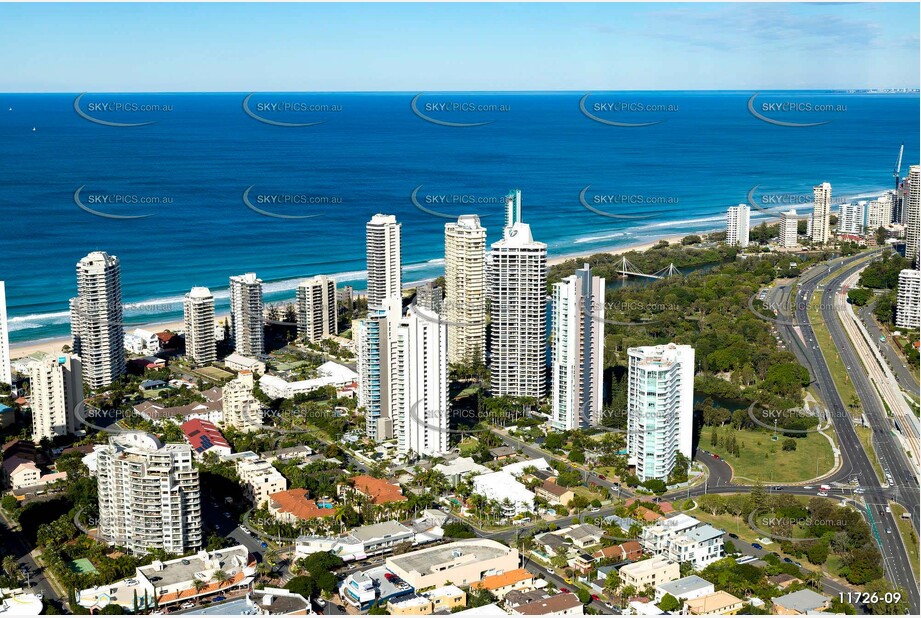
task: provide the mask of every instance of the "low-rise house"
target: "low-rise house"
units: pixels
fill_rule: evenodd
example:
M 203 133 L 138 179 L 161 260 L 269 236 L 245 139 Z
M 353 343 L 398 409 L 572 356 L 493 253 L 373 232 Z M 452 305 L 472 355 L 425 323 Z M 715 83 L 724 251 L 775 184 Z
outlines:
M 544 589 L 533 589 L 531 590 L 514 590 L 506 594 L 503 605 L 506 610 L 511 610 L 518 606 L 527 604 L 551 597 Z
M 685 601 L 684 608 L 685 613 L 691 615 L 703 616 L 712 615 L 732 615 L 738 613 L 745 604 L 744 601 L 725 591 L 716 591 L 716 592 Z
M 257 359 L 241 355 L 237 353 L 231 353 L 223 361 L 226 368 L 236 372 L 245 371 L 250 371 L 255 375 L 263 375 L 266 370 L 265 363 Z
M 504 461 L 517 455 L 517 451 L 515 448 L 507 446 L 501 446 L 489 450 L 489 452 L 495 461 Z
M 655 602 L 659 603 L 666 594 L 670 594 L 677 599 L 682 599 L 689 600 L 704 596 L 715 592 L 714 585 L 708 581 L 696 575 L 692 575 L 674 581 L 661 584 L 655 587 Z
M 772 612 L 776 615 L 804 615 L 823 611 L 829 608 L 831 599 L 825 596 L 808 589 L 803 589 L 798 591 L 777 597 L 772 598 L 773 608 Z
M 338 489 L 339 495 L 343 498 L 353 491 L 365 496 L 370 499 L 373 503 L 378 505 L 403 501 L 407 499 L 402 493 L 402 488 L 398 485 L 390 483 L 385 480 L 375 478 L 368 475 L 359 475 L 351 478 L 351 485 L 340 485 Z
M 43 474 L 39 468 L 33 461 L 27 460 L 14 456 L 3 462 L 3 477 L 5 485 L 15 491 L 26 488 L 39 487 L 67 479 L 67 472 L 56 472 Z
M 598 544 L 604 536 L 604 530 L 592 524 L 580 524 L 559 530 L 556 534 L 568 539 L 578 548 L 583 549 Z
M 612 561 L 637 560 L 642 554 L 642 548 L 639 541 L 626 541 L 617 545 L 606 547 L 593 553 L 593 557 L 597 560 L 614 560 Z
M 554 482 L 547 480 L 535 489 L 535 494 L 539 497 L 545 500 L 550 504 L 557 505 L 568 505 L 575 496 L 575 492 L 568 488 L 558 485 Z
M 396 575 L 386 566 L 381 566 L 362 571 L 357 571 L 348 575 L 339 587 L 339 594 L 345 603 L 362 611 L 368 610 L 374 605 L 386 607 L 390 600 L 410 598 L 414 595 L 414 588 Z
M 566 616 L 580 616 L 584 615 L 584 609 L 583 605 L 575 594 L 571 593 L 562 593 L 539 600 L 517 606 L 509 610 L 510 615 L 543 615 Z
M 637 590 L 642 590 L 648 586 L 656 586 L 679 579 L 680 575 L 679 565 L 660 556 L 651 558 L 623 566 L 619 571 L 623 587 L 632 586 Z
M 333 537 L 325 537 L 305 535 L 297 538 L 295 546 L 295 557 L 300 558 L 319 552 L 330 552 L 346 561 L 361 560 L 393 551 L 395 547 L 406 544 L 417 544 L 416 535 L 413 530 L 396 521 L 392 520 L 355 528 L 344 535 Z
M 206 401 L 202 402 L 195 402 L 181 406 L 174 406 L 168 407 L 153 401 L 144 401 L 133 406 L 133 411 L 146 420 L 157 423 L 167 419 L 173 419 L 180 423 L 187 420 L 205 420 L 215 424 L 223 422 L 223 396 L 221 388 L 217 387 L 201 392 Z
M 457 607 L 465 607 L 467 600 L 466 593 L 455 585 L 442 586 L 422 593 L 417 596 L 399 597 L 388 602 L 387 609 L 390 615 L 427 615 L 450 612 Z
M 259 380 L 259 387 L 271 398 L 291 398 L 299 394 L 304 394 L 329 386 L 334 386 L 337 390 L 349 388 L 355 384 L 358 378 L 358 374 L 350 368 L 332 361 L 328 361 L 316 369 L 317 378 L 289 382 L 279 376 L 271 375 L 263 375 Z
M 545 458 L 534 459 L 516 462 L 504 466 L 500 469 L 516 478 L 520 477 L 525 474 L 525 470 L 533 469 L 537 471 L 541 471 L 553 473 L 556 470 L 549 464 Z
M 490 500 L 497 500 L 503 509 L 503 515 L 507 518 L 521 513 L 533 511 L 535 494 L 529 490 L 511 474 L 505 471 L 499 471 L 480 475 L 472 478 L 473 493 L 481 495 Z
M 803 580 L 787 573 L 783 573 L 776 575 L 767 577 L 767 581 L 781 589 L 785 589 L 794 584 L 803 583 Z
M 443 474 L 452 487 L 456 486 L 460 481 L 468 477 L 490 472 L 489 468 L 475 462 L 472 457 L 459 457 L 445 464 L 436 464 L 433 469 Z
M 578 554 L 578 555 L 571 559 L 568 563 L 573 570 L 584 575 L 588 575 L 594 568 L 594 560 L 589 554 Z
M 519 590 L 528 590 L 534 588 L 534 576 L 528 571 L 524 569 L 516 569 L 503 573 L 489 576 L 480 581 L 474 583 L 470 586 L 471 590 L 485 590 L 493 594 L 497 599 L 502 600 L 509 592 Z
M 268 510 L 273 517 L 282 522 L 291 524 L 316 518 L 329 517 L 334 515 L 333 505 L 331 501 L 327 500 L 316 501 L 307 497 L 308 493 L 305 489 L 290 489 L 270 494 L 268 500 Z
M 181 428 L 187 443 L 191 446 L 196 457 L 200 459 L 207 453 L 213 453 L 219 457 L 225 457 L 232 453 L 232 448 L 216 425 L 210 421 L 197 419 L 193 419 L 182 423 Z

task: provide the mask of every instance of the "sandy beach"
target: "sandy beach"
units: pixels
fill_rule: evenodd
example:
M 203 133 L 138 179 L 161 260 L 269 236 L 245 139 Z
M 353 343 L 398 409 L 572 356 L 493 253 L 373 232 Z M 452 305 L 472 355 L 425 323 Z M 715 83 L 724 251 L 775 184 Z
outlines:
M 64 337 L 60 338 L 12 343 L 10 347 L 11 361 L 39 352 L 45 352 L 51 354 L 57 354 L 61 352 L 63 347 L 71 345 L 71 337 Z M 577 253 L 548 258 L 548 265 L 560 264 L 573 259 L 585 258 L 589 255 L 604 253 L 612 255 L 618 255 L 632 251 L 646 251 L 663 240 L 672 243 L 680 242 L 684 235 L 663 238 L 655 241 L 634 244 L 616 248 L 596 250 L 589 254 Z M 135 328 L 142 328 L 156 332 L 161 332 L 165 330 L 176 331 L 181 331 L 184 327 L 183 321 L 170 321 L 168 322 L 153 322 L 145 324 L 135 324 L 128 327 L 129 332 Z M 216 315 L 216 320 L 228 318 L 230 314 L 225 313 Z

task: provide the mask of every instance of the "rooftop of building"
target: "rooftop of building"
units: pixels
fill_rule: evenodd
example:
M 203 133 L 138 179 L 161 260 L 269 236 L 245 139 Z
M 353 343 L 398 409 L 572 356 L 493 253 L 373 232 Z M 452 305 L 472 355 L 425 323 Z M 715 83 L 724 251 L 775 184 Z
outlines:
M 723 591 L 716 591 L 716 592 L 686 601 L 685 604 L 691 612 L 699 614 L 708 613 L 715 613 L 722 609 L 731 607 L 743 602 L 742 600 L 727 592 Z
M 306 489 L 291 489 L 278 492 L 268 495 L 271 503 L 271 508 L 283 513 L 288 513 L 301 520 L 307 520 L 316 518 L 333 516 L 335 512 L 330 501 L 319 504 L 314 500 L 307 497 L 308 493 Z
M 353 485 L 357 491 L 371 498 L 375 504 L 383 504 L 391 502 L 404 501 L 407 499 L 402 493 L 400 486 L 390 483 L 385 480 L 375 478 L 368 475 L 359 475 L 351 478 Z
M 785 608 L 799 612 L 804 613 L 824 608 L 831 598 L 807 589 L 803 589 L 798 591 L 772 598 L 772 602 Z
M 712 583 L 696 575 L 693 575 L 659 585 L 658 588 L 664 592 L 678 598 L 684 597 L 689 592 L 712 585 Z
M 474 589 L 496 590 L 518 583 L 534 579 L 534 575 L 525 569 L 516 569 L 504 573 L 485 577 L 483 580 L 473 583 L 470 587 Z
M 388 558 L 387 563 L 406 572 L 414 572 L 422 574 L 429 574 L 437 567 L 447 564 L 452 564 L 482 562 L 496 559 L 507 555 L 514 550 L 496 541 L 485 539 L 469 539 L 471 540 L 458 541 Z
M 231 447 L 221 432 L 215 424 L 209 421 L 200 419 L 193 419 L 182 423 L 181 428 L 186 439 L 195 452 L 201 454 L 213 447 L 219 447 L 230 449 Z
M 219 569 L 223 570 L 232 576 L 237 574 L 250 563 L 247 547 L 240 545 L 212 552 L 202 551 L 195 555 L 184 558 L 179 558 L 165 562 L 155 561 L 146 566 L 138 567 L 138 572 L 144 576 L 158 587 L 167 587 L 198 579 L 208 582 L 212 571 Z
M 559 594 L 520 605 L 515 608 L 515 612 L 522 615 L 549 615 L 554 614 L 575 608 L 582 605 L 577 596 L 572 593 Z

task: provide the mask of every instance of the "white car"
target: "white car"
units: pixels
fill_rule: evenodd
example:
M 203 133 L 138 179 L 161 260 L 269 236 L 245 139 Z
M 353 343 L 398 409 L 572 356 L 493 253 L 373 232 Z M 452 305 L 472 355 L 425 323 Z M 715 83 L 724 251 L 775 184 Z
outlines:
M 824 491 L 821 491 L 817 493 L 817 496 L 822 497 L 827 497 L 828 495 L 828 493 Z
M 180 607 L 183 609 L 190 609 L 195 607 L 195 603 L 191 602 L 183 603 Z

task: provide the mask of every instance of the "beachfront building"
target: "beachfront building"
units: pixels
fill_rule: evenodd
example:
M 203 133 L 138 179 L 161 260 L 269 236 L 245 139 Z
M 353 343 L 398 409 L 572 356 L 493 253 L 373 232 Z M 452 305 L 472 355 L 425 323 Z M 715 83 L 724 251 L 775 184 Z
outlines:
M 215 306 L 214 297 L 207 287 L 193 287 L 190 292 L 186 294 L 183 305 L 185 334 L 186 356 L 190 357 L 198 366 L 210 364 L 216 360 L 215 317 Z
M 235 351 L 244 356 L 256 357 L 264 355 L 264 337 L 263 296 L 262 281 L 256 277 L 256 273 L 248 273 L 241 275 L 230 277 L 230 303 L 232 336 Z
M 727 230 L 726 241 L 728 245 L 743 248 L 749 246 L 750 218 L 750 207 L 745 204 L 740 204 L 736 206 L 729 207 L 727 214 Z
M 905 209 L 906 224 L 905 235 L 906 242 L 905 257 L 913 261 L 913 265 L 917 267 L 920 265 L 917 260 L 921 254 L 921 165 L 911 165 L 909 171 L 908 183 L 909 187 Z
M 237 378 L 227 383 L 223 388 L 223 424 L 245 432 L 258 430 L 263 427 L 263 413 L 262 406 L 254 394 L 254 375 L 252 371 L 244 370 L 239 373 Z
M 368 308 L 381 308 L 385 300 L 392 297 L 401 298 L 402 294 L 401 263 L 401 226 L 394 215 L 375 214 L 366 225 L 367 284 L 368 290 Z
M 798 246 L 798 228 L 799 220 L 795 209 L 780 213 L 779 236 L 779 242 L 782 247 L 787 248 L 794 248 Z
M 694 358 L 696 354 L 691 346 L 671 343 L 666 345 L 642 346 L 628 349 L 627 447 L 629 460 L 635 464 L 636 476 L 642 481 L 653 479 L 667 480 L 673 469 L 679 452 L 692 460 Z
M 867 234 L 873 234 L 881 227 L 885 227 L 891 224 L 893 213 L 894 192 L 888 191 L 877 198 L 868 202 L 865 207 L 865 212 L 864 221 Z
M 12 385 L 12 379 L 11 364 L 9 342 L 9 332 L 6 302 L 5 282 L 0 280 L 0 384 L 7 384 Z
M 367 317 L 359 321 L 355 329 L 358 377 L 358 406 L 364 413 L 366 421 L 365 433 L 367 437 L 376 442 L 391 439 L 393 435 L 391 384 L 391 333 L 396 330 L 400 319 L 401 299 L 395 296 L 385 300 L 383 307 L 369 309 Z
M 433 457 L 440 456 L 448 452 L 448 399 L 447 326 L 436 313 L 415 305 L 409 309 L 397 327 L 392 347 L 391 380 L 393 434 L 397 439 L 398 452 Z
M 109 444 L 97 450 L 96 457 L 99 504 L 99 537 L 110 544 L 126 548 L 134 554 L 143 555 L 153 549 L 161 549 L 168 553 L 181 554 L 202 547 L 201 501 L 198 470 L 193 466 L 193 452 L 188 444 L 163 444 L 154 435 L 141 432 L 117 434 L 109 439 Z
M 599 425 L 601 421 L 603 377 L 605 279 L 592 275 L 590 265 L 586 263 L 582 268 L 553 286 L 552 343 L 552 403 L 551 424 L 556 429 L 562 431 Z
M 865 218 L 867 206 L 867 201 L 861 201 L 841 204 L 839 208 L 837 228 L 839 234 L 842 233 L 860 235 L 864 234 L 867 230 Z
M 921 270 L 903 269 L 899 275 L 896 314 L 896 325 L 901 328 L 917 329 L 921 323 Z
M 437 314 L 442 314 L 444 307 L 444 290 L 441 286 L 436 285 L 434 281 L 428 281 L 418 286 L 415 291 L 415 297 L 413 303 L 417 306 L 434 312 Z
M 448 326 L 448 363 L 475 362 L 485 362 L 486 328 L 486 282 L 485 263 L 486 231 L 477 215 L 461 215 L 456 222 L 445 224 L 445 291 L 444 316 Z
M 297 331 L 299 336 L 310 342 L 316 342 L 327 336 L 337 335 L 337 307 L 336 284 L 335 279 L 324 275 L 320 275 L 304 281 L 297 286 L 296 299 Z
M 81 358 L 84 384 L 94 390 L 107 386 L 125 374 L 126 367 L 123 322 L 123 310 L 120 280 L 120 264 L 118 258 L 96 250 L 83 258 L 76 264 L 77 296 L 70 300 L 72 347 L 74 354 Z
M 53 439 L 55 437 L 74 433 L 78 427 L 78 421 L 75 414 L 76 408 L 83 400 L 82 368 L 80 358 L 68 355 L 54 356 L 46 353 L 42 359 L 29 362 L 28 369 L 31 392 L 29 401 L 32 413 L 32 440 L 37 443 L 43 438 Z
M 643 590 L 649 587 L 653 588 L 680 578 L 680 568 L 678 563 L 672 562 L 661 556 L 655 556 L 649 559 L 636 562 L 623 566 L 619 571 L 621 578 L 621 589 L 631 586 L 636 590 Z
M 813 210 L 811 220 L 811 238 L 813 243 L 820 244 L 828 243 L 830 239 L 830 222 L 832 199 L 832 188 L 829 182 L 825 182 L 814 187 L 814 199 Z
M 493 244 L 488 258 L 487 271 L 491 319 L 491 356 L 492 390 L 494 395 L 542 398 L 546 393 L 546 307 L 547 245 L 533 240 L 529 224 L 521 222 L 521 192 L 516 190 L 506 197 L 506 223 L 502 239 Z

